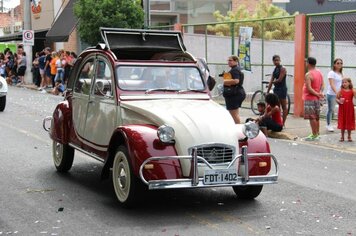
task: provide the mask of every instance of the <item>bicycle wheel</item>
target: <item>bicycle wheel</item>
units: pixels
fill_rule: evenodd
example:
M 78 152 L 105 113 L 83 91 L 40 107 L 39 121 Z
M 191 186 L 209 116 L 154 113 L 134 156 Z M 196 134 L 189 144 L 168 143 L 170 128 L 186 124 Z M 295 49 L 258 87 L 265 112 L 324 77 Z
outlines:
M 287 94 L 287 107 L 288 115 L 290 113 L 291 101 L 289 94 Z
M 251 101 L 251 108 L 252 112 L 256 115 L 260 115 L 259 114 L 257 107 L 257 104 L 260 102 L 264 102 L 265 100 L 265 96 L 263 92 L 264 91 L 258 90 L 253 94 Z

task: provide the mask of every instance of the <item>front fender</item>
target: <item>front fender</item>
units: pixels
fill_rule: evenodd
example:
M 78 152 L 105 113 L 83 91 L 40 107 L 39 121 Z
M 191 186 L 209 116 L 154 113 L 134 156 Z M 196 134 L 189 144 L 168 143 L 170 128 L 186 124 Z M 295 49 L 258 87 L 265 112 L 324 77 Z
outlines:
M 139 169 L 141 165 L 148 157 L 173 156 L 178 155 L 173 144 L 167 145 L 163 143 L 158 139 L 157 132 L 157 127 L 152 125 L 128 125 L 126 126 L 122 126 L 118 128 L 117 132 L 121 133 L 121 142 L 127 146 L 129 153 L 134 174 L 139 177 Z M 147 180 L 162 179 L 182 178 L 181 168 L 178 160 L 167 160 L 165 161 L 160 161 L 159 164 L 156 162 L 152 162 L 153 166 L 151 165 L 152 168 L 144 170 L 144 175 Z
M 6 95 L 8 91 L 8 86 L 6 80 L 2 77 L 0 75 L 0 86 L 1 84 L 0 89 L 0 97 L 2 96 L 6 96 Z
M 245 145 L 248 147 L 247 151 L 249 154 L 252 153 L 271 153 L 269 144 L 265 135 L 261 132 L 260 132 L 258 136 L 256 137 L 257 138 L 244 140 L 239 142 L 240 152 L 241 154 L 241 147 Z M 268 174 L 271 168 L 271 157 L 267 156 L 265 157 L 253 157 L 249 158 L 249 175 L 253 176 L 260 175 L 264 175 Z
M 69 136 L 71 124 L 71 110 L 70 110 L 68 101 L 61 101 L 56 107 L 53 113 L 53 118 L 51 123 L 50 136 L 52 139 L 58 142 L 63 144 L 67 144 L 69 141 Z

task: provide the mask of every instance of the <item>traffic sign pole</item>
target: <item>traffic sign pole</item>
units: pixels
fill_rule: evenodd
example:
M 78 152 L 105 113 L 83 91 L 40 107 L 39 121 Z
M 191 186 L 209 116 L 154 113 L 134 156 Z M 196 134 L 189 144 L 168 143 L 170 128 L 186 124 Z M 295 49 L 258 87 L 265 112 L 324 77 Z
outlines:
M 24 51 L 26 52 L 27 66 L 26 72 L 24 78 L 24 82 L 27 84 L 32 84 L 33 82 L 33 76 L 31 72 L 33 58 L 32 53 L 32 45 L 25 45 L 24 43 Z M 28 1 L 24 1 L 24 31 L 30 31 L 32 30 L 31 18 L 31 14 L 30 1 L 26 0 Z M 27 32 L 26 34 L 26 38 L 27 37 L 31 35 Z M 34 43 L 34 32 L 32 37 Z

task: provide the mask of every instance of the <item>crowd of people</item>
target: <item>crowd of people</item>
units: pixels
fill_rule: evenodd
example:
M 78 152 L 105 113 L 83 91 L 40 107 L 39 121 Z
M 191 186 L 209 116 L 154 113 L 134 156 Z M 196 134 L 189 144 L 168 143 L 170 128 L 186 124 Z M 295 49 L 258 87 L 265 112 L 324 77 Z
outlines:
M 26 53 L 25 53 L 22 45 L 19 45 L 16 52 L 15 53 L 13 52 L 8 48 L 5 49 L 4 52 L 0 52 L 0 75 L 5 78 L 8 84 L 14 84 L 20 85 L 24 83 L 24 77 L 27 67 L 27 62 Z
M 352 142 L 351 131 L 355 129 L 355 116 L 353 100 L 356 96 L 356 91 L 353 87 L 351 79 L 343 75 L 342 70 L 343 62 L 341 58 L 335 58 L 332 70 L 327 74 L 328 82 L 326 93 L 327 107 L 326 118 L 327 124 L 326 129 L 330 132 L 334 131 L 331 121 L 333 117 L 336 103 L 338 103 L 338 113 L 337 128 L 341 130 L 340 142 L 345 141 L 345 132 L 347 132 L 347 141 Z M 261 131 L 267 136 L 268 130 L 279 132 L 283 130 L 288 115 L 287 106 L 287 91 L 286 80 L 287 72 L 286 68 L 282 66 L 280 55 L 273 55 L 272 60 L 275 67 L 272 73 L 265 98 L 265 101 L 261 101 L 258 105 L 259 117 L 255 118 L 248 118 L 245 122 L 257 122 L 260 126 Z M 316 67 L 316 59 L 312 57 L 307 57 L 306 64 L 307 72 L 305 76 L 302 96 L 304 103 L 304 119 L 309 120 L 311 130 L 311 134 L 304 139 L 308 141 L 318 140 L 320 137 L 320 108 L 322 99 L 324 99 L 324 82 L 322 73 Z M 241 123 L 239 115 L 239 109 L 246 97 L 243 87 L 244 76 L 239 65 L 239 58 L 231 55 L 228 59 L 228 65 L 231 69 L 229 72 L 220 74 L 224 79 L 224 86 L 223 95 L 225 99 L 226 107 L 236 124 Z M 273 85 L 273 94 L 269 92 Z
M 76 53 L 62 50 L 56 51 L 51 51 L 51 48 L 47 47 L 43 51 L 35 53 L 35 57 L 32 63 L 32 67 L 30 69 L 33 75 L 33 84 L 37 86 L 39 91 L 46 92 L 49 88 L 51 93 L 57 95 L 64 92 L 69 74 L 77 58 Z M 21 86 L 25 83 L 24 76 L 27 69 L 27 58 L 22 45 L 18 45 L 17 50 L 14 54 L 9 48 L 5 48 L 4 53 L 0 52 L 0 75 L 5 78 L 8 84 L 11 85 Z
M 272 73 L 268 88 L 268 93 L 265 98 L 265 101 L 261 101 L 258 105 L 258 109 L 260 113 L 260 116 L 256 118 L 248 118 L 245 122 L 253 121 L 259 124 L 262 132 L 267 136 L 268 134 L 267 130 L 278 132 L 282 131 L 286 119 L 288 114 L 287 107 L 287 94 L 286 77 L 287 73 L 285 68 L 280 63 L 280 55 L 274 55 L 272 59 L 275 66 L 273 73 Z M 235 123 L 237 124 L 241 123 L 239 115 L 239 109 L 247 96 L 243 87 L 244 75 L 239 66 L 239 58 L 233 55 L 228 58 L 228 65 L 231 69 L 229 72 L 221 74 L 224 78 L 224 87 L 223 94 L 225 101 L 227 110 L 229 111 Z M 269 92 L 273 84 L 273 93 L 269 93 Z
M 56 95 L 63 93 L 68 79 L 69 74 L 77 58 L 76 53 L 62 50 L 57 51 L 53 51 L 47 46 L 43 51 L 36 53 L 35 57 L 33 61 L 33 68 L 32 68 L 34 84 L 37 86 L 39 91 L 46 91 L 47 88 L 52 88 L 52 93 Z
M 328 107 L 326 116 L 327 118 L 327 130 L 332 133 L 334 130 L 331 123 L 332 116 L 334 115 L 334 109 L 337 102 L 338 104 L 338 113 L 337 128 L 341 130 L 341 136 L 339 141 L 342 142 L 345 140 L 345 131 L 347 131 L 347 141 L 352 142 L 351 131 L 355 129 L 355 116 L 353 98 L 356 97 L 356 91 L 353 87 L 351 79 L 343 75 L 342 70 L 343 62 L 341 58 L 336 58 L 333 63 L 333 68 L 328 74 L 328 82 L 326 95 Z M 312 132 L 305 140 L 310 140 L 310 141 L 319 139 L 320 129 L 320 100 L 324 98 L 324 82 L 322 73 L 316 68 L 316 59 L 312 57 L 308 57 L 306 63 L 308 70 L 305 76 L 305 81 L 303 89 L 304 111 L 304 118 L 309 120 Z

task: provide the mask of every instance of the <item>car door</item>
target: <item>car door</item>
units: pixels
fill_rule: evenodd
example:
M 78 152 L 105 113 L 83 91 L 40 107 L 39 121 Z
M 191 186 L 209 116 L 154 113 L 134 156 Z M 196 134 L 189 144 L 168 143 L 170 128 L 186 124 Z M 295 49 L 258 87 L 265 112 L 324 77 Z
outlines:
M 73 125 L 76 132 L 80 138 L 84 138 L 84 135 L 86 123 L 86 119 L 90 94 L 91 86 L 94 76 L 94 69 L 95 57 L 94 56 L 82 61 L 80 66 L 78 75 L 74 83 L 74 88 L 72 100 L 73 112 Z
M 89 141 L 96 145 L 96 149 L 102 148 L 104 152 L 108 145 L 112 134 L 117 124 L 117 108 L 115 100 L 114 87 L 114 73 L 110 61 L 104 57 L 98 55 L 96 59 L 94 80 L 92 84 L 93 88 L 89 97 L 85 131 L 85 138 Z

